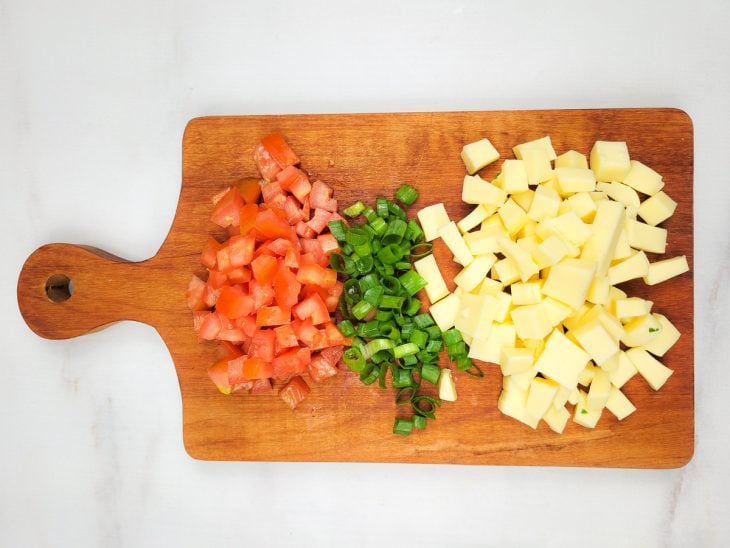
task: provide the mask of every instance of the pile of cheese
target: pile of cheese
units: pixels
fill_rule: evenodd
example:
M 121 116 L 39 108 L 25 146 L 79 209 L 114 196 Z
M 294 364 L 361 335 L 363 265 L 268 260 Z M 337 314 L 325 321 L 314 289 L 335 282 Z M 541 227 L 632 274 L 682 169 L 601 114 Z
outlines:
M 499 365 L 504 376 L 498 407 L 501 412 L 535 428 L 542 419 L 556 432 L 562 433 L 571 414 L 565 403 L 574 404 L 573 421 L 593 429 L 605 408 L 621 420 L 636 410 L 620 388 L 638 372 L 657 391 L 673 372 L 654 357 L 662 357 L 679 338 L 679 332 L 664 315 L 652 311 L 653 302 L 628 295 L 616 285 L 639 277 L 652 286 L 689 270 L 684 255 L 650 263 L 645 252 L 665 253 L 667 230 L 657 226 L 673 214 L 677 204 L 663 190 L 663 177 L 641 162 L 630 159 L 626 142 L 597 141 L 590 152 L 590 168 L 585 155 L 573 150 L 557 156 L 548 136 L 513 147 L 515 159 L 505 159 L 494 181 L 484 181 L 477 172 L 500 157 L 488 138 L 466 145 L 461 154 L 469 174 L 464 177 L 462 200 L 475 208 L 457 223 L 450 219 L 442 202 L 417 212 L 428 242 L 441 237 L 463 269 L 455 278 L 456 290 L 450 293 L 432 254 L 416 262 L 414 267 L 426 280 L 431 313 L 442 331 L 455 326 L 470 346 L 469 357 Z

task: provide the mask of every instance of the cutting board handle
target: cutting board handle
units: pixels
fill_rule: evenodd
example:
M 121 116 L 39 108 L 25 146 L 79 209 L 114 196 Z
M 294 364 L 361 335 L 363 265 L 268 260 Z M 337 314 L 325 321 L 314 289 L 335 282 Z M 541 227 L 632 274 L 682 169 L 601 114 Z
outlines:
M 20 272 L 17 289 L 18 304 L 22 315 L 28 325 L 36 334 L 49 339 L 64 339 L 78 336 L 104 327 L 119 320 L 135 320 L 147 323 L 150 307 L 155 307 L 155 286 L 160 283 L 159 276 L 149 270 L 155 268 L 154 258 L 141 262 L 129 262 L 93 247 L 57 243 L 42 246 L 29 256 Z

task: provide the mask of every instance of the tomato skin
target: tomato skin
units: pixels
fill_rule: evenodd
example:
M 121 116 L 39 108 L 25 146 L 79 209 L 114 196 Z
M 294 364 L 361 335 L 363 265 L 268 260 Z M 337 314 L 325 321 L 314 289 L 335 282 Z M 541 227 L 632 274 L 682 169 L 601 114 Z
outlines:
M 276 339 L 276 343 L 282 348 L 290 348 L 299 346 L 299 342 L 290 323 L 285 325 L 279 326 L 274 328 Z
M 299 164 L 300 160 L 280 133 L 272 133 L 262 138 L 261 144 L 266 150 L 274 161 L 282 168 Z
M 315 233 L 319 234 L 326 228 L 329 221 L 332 220 L 332 212 L 326 210 L 322 208 L 314 208 L 314 214 L 310 220 L 306 223 Z
M 257 357 L 269 362 L 273 361 L 274 358 L 275 334 L 273 330 L 256 329 L 253 334 L 250 347 L 248 353 L 248 357 Z
M 248 356 L 243 363 L 243 374 L 246 378 L 251 380 L 272 378 L 273 373 L 273 363 L 257 357 L 252 357 Z
M 221 289 L 216 305 L 216 310 L 228 318 L 233 320 L 242 316 L 250 315 L 254 310 L 254 299 L 237 286 L 226 286 Z
M 224 228 L 231 226 L 238 226 L 240 218 L 240 210 L 244 203 L 243 199 L 240 194 L 237 188 L 231 186 L 226 193 L 219 199 L 215 205 L 211 220 L 216 224 Z
M 256 178 L 246 178 L 237 182 L 236 185 L 245 204 L 256 204 L 261 194 L 261 189 L 260 180 Z
M 285 386 L 281 388 L 279 395 L 284 402 L 292 409 L 295 409 L 300 402 L 305 398 L 310 391 L 309 387 L 301 377 L 297 376 L 292 378 Z
M 207 308 L 204 300 L 204 296 L 206 288 L 206 283 L 196 276 L 193 275 L 189 284 L 186 295 L 188 309 L 189 308 L 192 312 L 205 310 Z
M 210 236 L 206 241 L 202 252 L 201 259 L 202 264 L 210 269 L 215 269 L 217 266 L 217 252 L 223 245 Z
M 322 350 L 320 354 L 322 356 L 329 361 L 332 365 L 337 366 L 341 359 L 344 352 L 344 346 L 332 346 Z
M 264 240 L 269 239 L 283 238 L 293 240 L 293 233 L 292 228 L 286 220 L 285 213 L 283 219 L 276 213 L 274 209 L 270 208 L 269 209 L 261 210 L 257 213 L 255 227 L 257 233 L 261 235 Z
M 244 235 L 249 233 L 251 229 L 255 226 L 256 216 L 259 210 L 258 204 L 253 203 L 242 206 L 239 212 L 239 230 L 240 234 Z
M 248 234 L 250 235 L 237 235 L 230 238 L 228 242 L 228 260 L 232 268 L 230 269 L 245 266 L 251 263 L 253 258 L 255 245 L 255 236 Z
M 291 321 L 291 312 L 289 307 L 271 306 L 269 307 L 262 307 L 257 310 L 256 315 L 256 323 L 257 327 L 262 327 L 279 326 L 287 324 Z
M 228 360 L 224 359 L 217 362 L 208 368 L 208 375 L 220 392 L 226 395 L 230 395 L 232 387 L 228 379 Z
M 278 306 L 290 308 L 298 303 L 301 286 L 296 275 L 282 263 L 277 272 L 274 281 L 274 290 L 275 300 Z
M 308 366 L 311 359 L 310 349 L 306 348 L 296 348 L 283 352 L 274 358 L 273 363 L 273 378 L 279 380 L 284 380 L 289 378 L 294 375 L 306 374 L 308 370 Z
M 324 268 L 318 264 L 309 264 L 300 266 L 296 279 L 303 284 L 316 285 L 326 289 L 330 289 L 334 288 L 337 282 L 337 272 L 331 269 Z
M 303 300 L 292 308 L 292 311 L 296 317 L 302 320 L 309 318 L 311 318 L 313 325 L 319 325 L 331 320 L 325 304 L 320 295 L 315 293 Z
M 208 312 L 201 320 L 198 332 L 198 336 L 200 340 L 215 340 L 222 328 L 222 323 L 219 314 L 214 312 Z
M 338 371 L 335 365 L 330 362 L 329 360 L 320 353 L 317 353 L 312 359 L 308 366 L 308 371 L 311 378 L 316 382 L 318 382 L 326 378 L 336 375 Z
M 282 208 L 286 214 L 288 223 L 291 225 L 295 225 L 299 222 L 304 220 L 304 216 L 296 200 L 292 196 L 287 196 L 283 204 L 282 203 Z
M 246 360 L 246 356 L 240 356 L 227 361 L 227 372 L 229 385 L 241 384 L 249 381 L 250 379 L 246 378 L 243 371 L 243 365 Z
M 276 255 L 282 256 L 286 255 L 288 251 L 294 249 L 294 247 L 291 241 L 283 238 L 278 238 L 266 244 L 266 247 Z
M 310 196 L 309 195 L 311 207 L 316 208 L 320 208 L 332 212 L 336 212 L 338 204 L 336 200 L 332 199 L 333 189 L 324 183 L 316 179 L 312 184 Z
M 251 270 L 245 267 L 239 267 L 230 271 L 226 276 L 228 281 L 234 284 L 244 284 L 250 281 L 252 276 L 251 274 Z
M 274 257 L 267 255 L 261 255 L 251 262 L 253 278 L 259 283 L 263 285 L 272 285 L 274 278 L 276 275 L 278 267 L 278 262 Z
M 281 185 L 278 180 L 265 184 L 261 187 L 261 191 L 264 203 L 271 204 L 283 204 L 286 198 Z

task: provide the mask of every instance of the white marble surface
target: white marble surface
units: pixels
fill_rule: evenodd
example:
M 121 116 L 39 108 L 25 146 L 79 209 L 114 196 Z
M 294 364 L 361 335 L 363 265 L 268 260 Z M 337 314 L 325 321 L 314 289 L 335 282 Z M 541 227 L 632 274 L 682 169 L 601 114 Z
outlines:
M 361 2 L 230 2 L 0 0 L 0 247 L 7 258 L 0 264 L 0 302 L 3 348 L 0 369 L 0 546 L 393 546 L 582 546 L 730 546 L 728 399 L 730 224 L 730 188 L 727 175 L 730 109 L 730 2 L 616 2 L 593 12 L 586 2 Z M 36 246 L 49 241 L 88 243 L 136 261 L 153 255 L 168 230 L 179 190 L 181 134 L 188 118 L 208 114 L 600 107 L 671 106 L 685 109 L 694 119 L 696 152 L 695 197 L 696 455 L 689 465 L 679 470 L 659 471 L 404 465 L 216 463 L 192 461 L 182 447 L 180 398 L 171 360 L 155 331 L 130 322 L 75 340 L 56 342 L 39 339 L 27 329 L 16 308 L 15 285 L 21 262 Z

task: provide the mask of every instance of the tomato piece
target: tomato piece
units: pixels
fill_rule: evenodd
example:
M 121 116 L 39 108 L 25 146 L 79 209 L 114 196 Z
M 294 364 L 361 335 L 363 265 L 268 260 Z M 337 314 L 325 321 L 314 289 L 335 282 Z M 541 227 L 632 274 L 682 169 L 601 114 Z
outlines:
M 256 329 L 253 334 L 250 346 L 248 352 L 249 357 L 257 357 L 269 362 L 273 361 L 274 355 L 275 335 L 274 330 Z
M 316 179 L 312 184 L 312 186 L 309 198 L 311 207 L 324 209 L 331 212 L 335 212 L 337 209 L 337 200 L 332 199 L 333 189 L 324 183 Z
M 300 221 L 295 226 L 296 234 L 302 238 L 313 238 L 316 236 L 316 232 L 303 221 Z
M 214 307 L 217 301 L 219 294 L 221 290 L 220 288 L 214 288 L 207 282 L 204 294 L 204 301 L 207 307 L 211 308 Z
M 282 208 L 286 214 L 288 223 L 291 225 L 295 225 L 300 221 L 304 220 L 304 217 L 297 201 L 291 196 L 287 196 L 283 204 L 282 203 Z
M 236 326 L 243 331 L 247 338 L 251 338 L 256 330 L 256 320 L 254 315 L 240 317 L 235 320 Z
M 275 300 L 280 307 L 290 308 L 297 304 L 301 287 L 296 275 L 288 268 L 282 264 L 277 271 L 274 281 L 274 292 Z
M 274 289 L 271 285 L 259 283 L 256 279 L 252 279 L 249 283 L 249 294 L 254 298 L 254 309 L 256 310 L 263 306 L 268 306 L 272 304 L 274 300 Z
M 272 385 L 270 379 L 266 378 L 267 379 L 256 379 L 254 380 L 250 389 L 250 394 L 261 394 L 270 392 L 272 389 Z
M 345 337 L 340 331 L 334 323 L 329 322 L 324 325 L 325 333 L 330 347 L 331 346 L 335 346 L 348 345 L 351 343 L 351 339 Z
M 332 218 L 332 212 L 326 210 L 321 208 L 315 208 L 313 217 L 306 223 L 308 227 L 312 229 L 315 233 L 319 234 L 326 228 L 328 223 Z
M 244 361 L 242 370 L 245 377 L 250 380 L 271 378 L 273 373 L 273 366 L 272 362 L 266 361 L 260 358 L 248 356 Z
M 217 252 L 223 245 L 210 236 L 206 242 L 203 249 L 201 257 L 201 263 L 205 266 L 211 269 L 215 269 L 217 265 Z
M 225 228 L 229 226 L 238 226 L 240 218 L 240 210 L 244 203 L 243 199 L 240 194 L 237 188 L 231 186 L 224 195 L 219 199 L 215 205 L 211 220 L 216 224 Z
M 292 327 L 291 324 L 287 324 L 273 328 L 274 333 L 275 331 L 276 341 L 280 348 L 286 348 L 297 347 L 299 343 Z
M 310 254 L 314 257 L 314 262 L 322 266 L 328 265 L 328 259 L 325 255 L 322 249 L 320 242 L 316 239 L 301 239 L 300 243 L 303 252 Z
M 298 250 L 293 248 L 287 252 L 282 264 L 288 268 L 294 268 L 298 269 L 300 265 L 300 256 Z
M 254 310 L 254 298 L 246 294 L 238 286 L 226 286 L 221 289 L 216 305 L 216 310 L 229 319 L 235 319 L 244 316 L 250 315 Z
M 310 391 L 309 387 L 301 377 L 297 376 L 292 378 L 278 393 L 281 398 L 291 409 L 295 409 L 298 404 L 305 398 Z
M 335 365 L 330 362 L 330 361 L 319 353 L 312 357 L 312 359 L 308 366 L 309 375 L 316 383 L 326 378 L 336 375 L 339 372 Z
M 293 239 L 292 228 L 288 223 L 284 214 L 283 220 L 272 208 L 261 210 L 257 215 L 255 226 L 256 232 L 261 235 L 264 239 L 274 239 L 278 238 Z
M 255 241 L 255 236 L 248 234 L 246 235 L 238 235 L 229 239 L 228 244 L 228 259 L 232 268 L 235 268 L 247 265 L 251 263 L 254 255 Z
M 314 325 L 310 319 L 300 320 L 296 319 L 292 321 L 291 326 L 298 340 L 309 347 L 314 340 L 319 330 Z
M 225 329 L 222 329 L 218 335 L 216 340 L 237 343 L 243 343 L 247 338 L 243 331 L 237 328 L 229 328 Z
M 240 194 L 245 203 L 255 205 L 257 202 L 261 194 L 261 187 L 260 180 L 256 178 L 245 178 L 236 183 L 236 185 Z
M 320 355 L 329 361 L 333 366 L 337 366 L 342 357 L 344 353 L 344 346 L 331 346 L 321 351 Z
M 206 288 L 206 283 L 202 281 L 199 277 L 193 275 L 189 284 L 186 294 L 187 306 L 192 311 L 198 311 L 205 310 L 207 307 L 204 301 L 204 296 Z
M 251 270 L 245 267 L 240 267 L 234 269 L 227 273 L 227 280 L 235 284 L 243 284 L 251 280 Z
M 243 354 L 241 347 L 237 344 L 227 341 L 221 341 L 220 345 L 221 353 L 220 352 L 221 357 L 225 357 L 230 360 L 238 357 Z
M 251 262 L 251 266 L 253 277 L 257 282 L 263 285 L 272 285 L 275 276 L 278 268 L 278 261 L 272 256 L 262 254 Z
M 218 250 L 216 257 L 217 257 L 217 267 L 220 272 L 226 273 L 234 268 L 230 260 L 230 249 L 227 245 Z
M 290 308 L 277 306 L 265 306 L 258 309 L 256 313 L 256 323 L 257 327 L 268 326 L 278 326 L 288 324 L 291 320 L 291 313 Z
M 265 148 L 263 144 L 259 144 L 254 151 L 254 160 L 261 175 L 267 180 L 273 180 L 279 171 L 281 171 L 281 167 L 271 155 L 269 151 Z
M 221 393 L 228 395 L 231 393 L 232 388 L 228 378 L 228 360 L 224 359 L 217 362 L 208 368 L 207 372 L 210 378 Z
M 281 256 L 285 256 L 288 251 L 294 248 L 292 242 L 286 239 L 278 238 L 266 244 L 267 249 L 268 249 L 275 254 Z
M 239 230 L 240 234 L 247 234 L 255 226 L 256 216 L 259 210 L 258 204 L 252 203 L 251 204 L 247 204 L 242 207 L 239 212 Z
M 294 375 L 306 374 L 308 370 L 308 365 L 311 358 L 309 348 L 296 348 L 283 352 L 274 358 L 273 363 L 273 378 L 280 380 L 286 379 Z
M 292 311 L 296 317 L 303 320 L 304 319 L 311 318 L 313 325 L 319 325 L 330 320 L 329 313 L 323 300 L 319 294 L 313 294 L 300 302 L 292 308 Z
M 243 365 L 248 357 L 244 355 L 228 360 L 227 365 L 228 383 L 231 385 L 242 384 L 247 382 L 251 379 L 246 378 L 243 371 Z
M 335 287 L 337 280 L 337 272 L 331 269 L 322 267 L 318 264 L 302 264 L 299 269 L 296 278 L 300 283 L 305 284 L 317 285 L 323 288 L 328 289 Z
M 210 269 L 208 272 L 208 277 L 207 284 L 213 289 L 219 289 L 228 283 L 228 275 L 219 271 Z
M 261 188 L 262 195 L 264 203 L 271 204 L 284 204 L 286 197 L 281 185 L 278 180 L 264 184 Z
M 321 247 L 324 254 L 328 257 L 332 252 L 339 251 L 340 248 L 339 243 L 334 236 L 330 233 L 325 233 L 317 236 L 317 240 L 320 244 Z
M 324 299 L 327 308 L 330 313 L 334 313 L 337 309 L 343 289 L 343 282 L 337 281 L 333 287 L 326 290 L 327 295 Z
M 201 318 L 198 331 L 198 338 L 201 340 L 214 340 L 219 334 L 222 328 L 222 324 L 220 314 L 213 312 L 209 312 Z
M 261 143 L 271 156 L 281 168 L 284 168 L 293 165 L 299 164 L 300 160 L 280 133 L 272 133 L 262 138 Z

